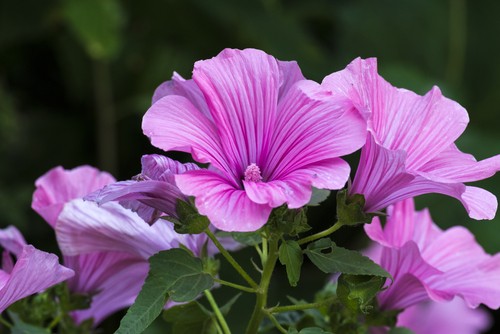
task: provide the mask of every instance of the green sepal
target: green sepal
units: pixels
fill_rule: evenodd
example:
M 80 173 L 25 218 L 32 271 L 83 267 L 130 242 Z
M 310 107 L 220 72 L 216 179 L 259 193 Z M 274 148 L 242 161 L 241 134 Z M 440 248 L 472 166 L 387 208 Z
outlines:
M 241 244 L 248 246 L 254 246 L 259 244 L 262 243 L 262 237 L 259 231 L 249 232 L 233 232 L 217 231 L 216 234 L 217 237 L 231 237 L 236 241 Z
M 185 201 L 181 199 L 177 199 L 176 208 L 177 218 L 168 216 L 161 217 L 171 222 L 174 224 L 174 229 L 177 233 L 182 234 L 199 234 L 204 232 L 210 223 L 209 219 L 205 216 L 199 214 L 195 206 L 191 203 Z
M 370 313 L 373 309 L 372 301 L 385 284 L 386 279 L 385 277 L 364 275 L 353 275 L 343 274 L 338 278 L 337 291 L 337 296 L 342 303 L 351 310 L 356 312 L 360 311 L 365 314 Z
M 370 223 L 374 215 L 364 212 L 365 201 L 364 196 L 360 194 L 354 194 L 349 196 L 346 189 L 344 189 L 337 192 L 337 218 L 339 223 L 343 225 L 355 225 L 359 224 Z
M 282 235 L 288 235 L 294 237 L 298 235 L 311 229 L 307 222 L 307 214 L 306 216 L 307 209 L 306 207 L 298 209 L 290 209 L 283 205 L 273 210 L 268 224 L 270 227 L 273 234 Z
M 279 251 L 279 260 L 281 264 L 286 266 L 286 270 L 289 282 L 290 285 L 294 287 L 296 286 L 300 278 L 301 268 L 303 261 L 303 255 L 302 250 L 300 246 L 296 241 L 292 240 L 287 240 L 280 244 Z

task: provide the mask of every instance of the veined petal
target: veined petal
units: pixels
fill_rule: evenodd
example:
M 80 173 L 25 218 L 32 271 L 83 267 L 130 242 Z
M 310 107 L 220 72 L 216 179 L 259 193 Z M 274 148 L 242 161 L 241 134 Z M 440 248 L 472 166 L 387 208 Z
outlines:
M 348 98 L 352 104 L 363 116 L 367 120 L 371 117 L 372 107 L 370 102 L 378 80 L 377 66 L 377 62 L 376 58 L 372 58 L 366 59 L 356 58 L 343 70 L 331 74 L 323 79 L 322 85 L 331 91 L 336 96 Z
M 35 293 L 40 292 L 73 276 L 74 274 L 73 270 L 67 268 L 60 265 L 56 255 L 47 253 L 36 249 L 31 245 L 23 246 L 22 252 L 19 255 L 8 279 L 0 290 L 0 312 L 2 312 L 9 306 L 16 301 Z
M 214 172 L 206 170 L 200 170 L 196 171 L 190 171 L 183 174 L 176 175 L 176 183 L 183 193 L 189 196 L 196 196 L 195 204 L 200 214 L 207 216 L 215 227 L 224 231 L 255 231 L 264 225 L 267 221 L 272 208 L 266 204 L 259 204 L 252 201 L 248 196 L 245 191 L 235 188 L 223 177 Z
M 465 129 L 469 120 L 466 110 L 457 103 L 442 96 L 440 89 L 435 87 L 424 96 L 420 96 L 408 90 L 395 88 L 379 77 L 376 90 L 371 98 L 372 112 L 371 124 L 373 133 L 378 143 L 389 149 L 396 150 L 404 150 L 407 154 L 406 166 L 408 170 L 416 170 L 453 143 Z
M 280 70 L 276 59 L 259 50 L 251 49 L 240 50 L 230 49 L 225 49 L 214 58 L 196 62 L 193 71 L 193 78 L 203 93 L 217 128 L 225 155 L 231 167 L 231 171 L 236 178 L 244 173 L 246 167 L 252 163 L 263 166 L 265 162 L 263 160 L 270 145 L 274 145 L 271 140 L 272 130 L 275 124 L 280 84 Z
M 88 166 L 81 166 L 68 171 L 59 166 L 52 169 L 35 181 L 36 189 L 33 195 L 32 208 L 39 214 L 53 227 L 62 208 L 65 203 L 73 199 L 82 197 L 110 183 L 115 182 L 115 179 L 108 173 L 99 171 L 98 169 Z
M 70 256 L 96 252 L 111 251 L 118 251 L 136 255 L 146 259 L 158 251 L 178 246 L 173 236 L 174 232 L 169 229 L 170 223 L 161 220 L 151 226 L 134 213 L 113 202 L 108 203 L 98 206 L 94 203 L 81 200 L 74 200 L 66 204 L 60 215 L 56 225 L 56 235 L 62 254 Z
M 426 299 L 428 295 L 436 299 L 441 298 L 441 292 L 430 289 L 426 282 L 431 277 L 442 274 L 441 272 L 426 262 L 421 256 L 419 249 L 415 242 L 409 241 L 399 249 L 384 247 L 381 256 L 380 265 L 390 273 L 394 278 L 393 284 L 386 290 L 380 293 L 379 298 L 380 304 L 383 309 L 402 309 Z
M 270 151 L 268 161 L 264 168 L 264 179 L 277 180 L 298 169 L 306 169 L 308 165 L 312 165 L 321 161 L 335 158 L 352 153 L 363 146 L 366 136 L 366 123 L 359 113 L 353 108 L 348 100 L 335 98 L 329 91 L 312 81 L 303 80 L 295 84 L 281 101 L 278 107 L 279 116 L 273 136 L 273 145 Z
M 171 184 L 175 184 L 174 174 L 181 174 L 189 170 L 196 170 L 200 168 L 197 165 L 192 163 L 182 163 L 162 155 L 151 154 L 142 156 L 141 160 L 142 170 L 140 176 L 145 176 L 150 179 L 155 180 L 163 181 L 167 182 Z
M 297 82 L 305 79 L 296 61 L 277 61 L 280 73 L 280 84 L 278 100 L 279 100 L 285 96 L 292 86 Z
M 211 120 L 211 116 L 208 107 L 201 91 L 196 84 L 192 79 L 187 80 L 182 77 L 178 73 L 174 72 L 172 79 L 161 84 L 154 92 L 152 100 L 152 104 L 156 103 L 157 101 L 166 96 L 171 95 L 175 95 L 182 96 L 186 98 L 201 112 L 207 117 Z
M 369 133 L 366 143 L 361 152 L 360 162 L 351 188 L 349 194 L 363 194 L 365 198 L 365 210 L 368 212 L 373 212 L 384 208 L 391 204 L 412 196 L 406 189 L 410 183 L 415 177 L 407 172 L 405 167 L 406 155 L 405 151 L 395 151 L 387 149 L 382 146 L 377 144 L 373 136 Z
M 175 150 L 191 153 L 196 160 L 203 163 L 211 163 L 221 170 L 230 170 L 227 165 L 223 157 L 221 145 L 214 124 L 187 99 L 184 97 L 176 95 L 169 95 L 162 98 L 152 105 L 143 117 L 142 127 L 144 134 L 149 137 L 153 145 L 166 151 Z
M 74 311 L 72 315 L 76 322 L 79 323 L 90 318 L 94 319 L 93 325 L 97 326 L 101 321 L 114 312 L 132 305 L 143 284 L 149 269 L 149 265 L 144 259 L 125 253 L 106 252 L 104 253 L 93 253 L 70 257 L 66 256 L 64 261 L 66 265 L 74 270 L 77 275 L 68 281 L 69 288 L 76 293 L 86 293 L 92 295 L 92 301 L 89 309 Z
M 24 238 L 19 230 L 14 226 L 9 226 L 4 229 L 0 229 L 0 245 L 6 250 L 14 255 L 18 256 L 22 253 L 23 249 L 27 244 Z
M 461 182 L 471 182 L 481 180 L 490 177 L 500 170 L 500 155 L 495 156 L 478 162 L 472 155 L 461 152 L 454 143 L 445 150 L 421 167 L 419 171 L 422 175 L 426 174 L 442 178 L 454 183 Z

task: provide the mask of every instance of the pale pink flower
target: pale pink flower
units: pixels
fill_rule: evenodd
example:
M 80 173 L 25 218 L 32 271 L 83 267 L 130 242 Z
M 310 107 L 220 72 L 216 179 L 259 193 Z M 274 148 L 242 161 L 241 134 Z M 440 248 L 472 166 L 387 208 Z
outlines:
M 130 306 L 134 301 L 146 277 L 149 267 L 146 261 L 142 258 L 128 253 L 110 252 L 101 252 L 95 251 L 76 256 L 66 253 L 63 248 L 64 264 L 75 271 L 75 276 L 67 282 L 70 290 L 76 293 L 86 293 L 92 295 L 92 301 L 89 309 L 74 311 L 72 314 L 77 323 L 93 317 L 95 326 L 108 316 L 120 309 Z M 61 167 L 54 168 L 39 178 L 36 182 L 37 188 L 34 192 L 32 206 L 53 228 L 57 228 L 57 221 L 64 206 L 70 201 L 84 196 L 116 180 L 112 176 L 89 166 L 82 166 L 71 170 L 65 170 Z
M 440 193 L 454 197 L 461 201 L 472 219 L 492 219 L 496 213 L 497 205 L 496 197 L 483 189 L 464 185 L 464 182 L 478 181 L 494 175 L 500 168 L 500 155 L 477 162 L 472 155 L 462 153 L 453 143 L 464 131 L 469 120 L 466 110 L 457 103 L 443 96 L 439 88 L 433 87 L 426 95 L 421 96 L 404 89 L 395 88 L 378 75 L 376 59 L 358 59 L 353 61 L 345 70 L 331 74 L 324 79 L 322 85 L 330 89 L 333 93 L 345 96 L 351 100 L 352 107 L 360 111 L 367 120 L 369 134 L 361 153 L 360 162 L 349 194 L 363 194 L 366 201 L 365 208 L 367 212 L 375 212 L 403 199 L 427 193 Z
M 455 296 L 463 299 L 468 307 L 474 308 L 482 304 L 494 309 L 500 307 L 500 254 L 493 256 L 487 254 L 475 240 L 473 235 L 465 228 L 458 226 L 444 231 L 434 224 L 427 210 L 415 212 L 413 199 L 407 199 L 388 208 L 387 222 L 383 228 L 379 218 L 375 217 L 372 223 L 365 225 L 365 230 L 370 238 L 379 244 L 367 254 L 394 277 L 394 283 L 378 295 L 379 304 L 382 309 L 403 309 L 429 299 L 438 302 L 451 301 Z
M 47 253 L 39 250 L 27 244 L 20 232 L 14 226 L 10 226 L 0 230 L 0 245 L 4 250 L 2 256 L 2 267 L 0 270 L 0 313 L 4 311 L 10 305 L 19 300 L 35 293 L 41 292 L 46 289 L 70 278 L 74 275 L 74 271 L 59 264 L 57 255 Z M 13 254 L 16 258 L 15 264 L 12 258 Z
M 281 62 L 261 51 L 252 49 L 240 50 L 226 49 L 212 59 L 197 62 L 194 67 L 192 80 L 185 80 L 176 74 L 170 82 L 162 84 L 155 93 L 152 106 L 145 115 L 143 121 L 143 131 L 151 140 L 152 144 L 166 151 L 175 150 L 191 153 L 196 162 L 211 164 L 209 169 L 188 171 L 175 177 L 177 185 L 184 194 L 195 197 L 199 212 L 207 216 L 216 228 L 227 231 L 253 231 L 265 224 L 272 209 L 286 203 L 290 209 L 304 206 L 310 199 L 313 187 L 331 189 L 340 189 L 344 186 L 350 171 L 348 164 L 338 157 L 354 152 L 365 142 L 366 125 L 361 116 L 351 108 L 345 97 L 330 93 L 315 82 L 305 80 L 295 62 Z

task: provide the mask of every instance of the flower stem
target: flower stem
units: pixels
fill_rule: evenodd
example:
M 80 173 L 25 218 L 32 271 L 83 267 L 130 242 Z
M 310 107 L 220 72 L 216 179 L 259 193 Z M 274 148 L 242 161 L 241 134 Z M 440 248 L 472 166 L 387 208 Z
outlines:
M 224 317 L 221 312 L 213 296 L 210 291 L 211 290 L 204 290 L 204 293 L 212 308 L 221 327 L 224 334 L 231 334 L 231 332 Z
M 278 306 L 267 309 L 267 312 L 272 313 L 270 314 L 276 313 L 280 313 L 292 311 L 306 310 L 307 309 L 317 308 L 326 304 L 329 304 L 335 301 L 336 297 L 332 297 L 322 301 L 314 303 L 310 303 L 298 304 L 282 306 Z
M 329 228 L 325 230 L 298 240 L 298 244 L 300 245 L 305 244 L 310 242 L 327 236 L 333 233 L 343 226 L 343 224 L 339 221 L 336 222 L 336 223 Z
M 269 250 L 268 254 L 263 270 L 261 280 L 256 293 L 257 294 L 255 306 L 250 320 L 247 327 L 246 334 L 257 334 L 258 332 L 259 326 L 265 314 L 266 314 L 265 309 L 267 302 L 268 291 L 270 282 L 278 257 L 278 245 L 279 239 L 271 236 L 269 240 L 268 250 Z
M 214 278 L 214 281 L 222 285 L 228 286 L 245 292 L 254 293 L 256 292 L 256 290 L 252 288 L 237 284 L 220 279 L 216 278 Z
M 233 267 L 252 288 L 257 289 L 258 287 L 257 283 L 251 278 L 248 274 L 236 261 L 230 254 L 222 245 L 211 231 L 208 228 L 204 231 L 207 235 L 212 241 L 221 253 L 226 259 Z
M 266 310 L 265 311 L 265 312 L 267 316 L 275 326 L 280 332 L 285 334 L 289 332 L 282 326 L 281 325 L 278 321 L 274 315 Z
M 0 315 L 0 323 L 6 327 L 10 329 L 14 326 L 11 324 Z

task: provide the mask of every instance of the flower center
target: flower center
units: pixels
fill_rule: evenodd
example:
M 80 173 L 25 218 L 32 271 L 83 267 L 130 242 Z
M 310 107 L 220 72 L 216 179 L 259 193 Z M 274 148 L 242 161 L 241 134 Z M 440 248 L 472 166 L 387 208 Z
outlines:
M 262 178 L 260 169 L 255 163 L 251 163 L 246 169 L 245 173 L 244 174 L 244 179 L 245 181 L 258 182 L 262 181 Z

